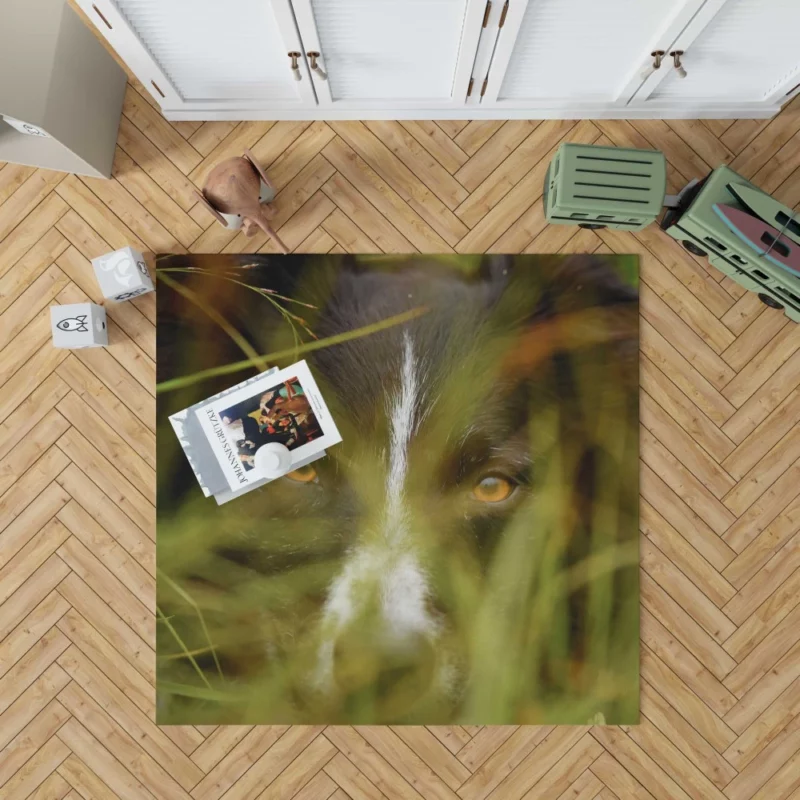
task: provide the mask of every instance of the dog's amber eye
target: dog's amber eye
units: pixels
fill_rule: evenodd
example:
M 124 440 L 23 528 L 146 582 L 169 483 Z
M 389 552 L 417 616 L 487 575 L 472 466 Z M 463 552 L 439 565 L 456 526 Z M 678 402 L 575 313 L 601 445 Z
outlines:
M 295 482 L 304 483 L 308 483 L 314 481 L 317 477 L 317 470 L 311 465 L 307 465 L 287 474 L 285 477 Z
M 495 475 L 490 475 L 485 477 L 472 488 L 472 496 L 477 500 L 484 503 L 497 503 L 506 500 L 512 493 L 515 486 L 513 482 L 503 477 Z

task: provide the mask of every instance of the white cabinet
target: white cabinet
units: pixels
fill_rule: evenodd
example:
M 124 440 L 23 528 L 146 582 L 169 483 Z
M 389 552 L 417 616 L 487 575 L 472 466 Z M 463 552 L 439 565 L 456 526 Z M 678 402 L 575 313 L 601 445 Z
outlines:
M 565 105 L 599 106 L 626 105 L 641 83 L 640 74 L 652 51 L 657 49 L 660 42 L 673 40 L 703 4 L 704 0 L 606 0 L 588 3 L 584 0 L 509 0 L 509 8 L 504 26 L 500 29 L 482 102 L 508 108 L 521 106 L 549 108 Z
M 409 108 L 446 108 L 463 105 L 486 4 L 485 0 L 291 0 L 305 56 L 310 62 L 313 57 L 320 69 L 313 71 L 312 78 L 320 109 Z
M 679 105 L 700 110 L 716 103 L 782 103 L 800 88 L 800 0 L 709 0 L 695 20 L 670 46 L 670 51 L 683 51 L 681 59 L 686 75 L 682 78 L 675 69 L 667 69 L 659 72 L 641 88 L 634 99 L 634 105 L 650 104 Z
M 163 108 L 178 112 L 202 109 L 211 112 L 243 112 L 271 107 L 289 111 L 303 107 L 316 107 L 316 101 L 304 61 L 300 59 L 301 80 L 296 80 L 288 53 L 302 49 L 289 0 L 172 0 L 77 0 L 79 4 Z
M 172 119 L 481 118 L 770 117 L 800 89 L 800 0 L 224 0 L 76 0 Z

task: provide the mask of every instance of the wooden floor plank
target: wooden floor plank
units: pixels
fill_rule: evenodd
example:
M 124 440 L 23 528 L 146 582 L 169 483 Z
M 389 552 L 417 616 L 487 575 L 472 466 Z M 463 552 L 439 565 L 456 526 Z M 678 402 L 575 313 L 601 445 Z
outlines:
M 669 562 L 690 578 L 691 586 L 697 586 L 720 609 L 736 594 L 736 589 L 724 579 L 716 569 L 687 541 L 646 501 L 642 499 L 640 513 L 640 529 L 668 558 Z M 666 581 L 667 585 L 672 586 L 673 581 Z
M 627 733 L 642 747 L 649 752 L 657 753 L 666 742 L 672 742 L 680 755 L 677 759 L 672 753 L 673 761 L 680 763 L 680 757 L 685 758 L 696 766 L 717 789 L 723 789 L 736 775 L 736 769 L 719 753 L 710 744 L 697 730 L 678 713 L 650 683 L 643 681 L 641 695 L 642 713 L 647 722 L 651 723 L 644 736 L 640 737 L 635 727 L 627 728 Z M 645 743 L 645 736 L 648 741 L 653 741 L 651 730 L 658 729 L 666 738 L 658 740 L 658 745 L 654 748 Z M 697 795 L 709 790 L 702 780 L 698 781 L 696 773 L 692 773 L 694 787 Z
M 56 190 L 59 196 L 110 244 L 113 249 L 119 249 L 126 246 L 132 246 L 141 251 L 148 250 L 147 245 L 116 216 L 89 188 L 86 184 L 75 176 L 69 176 L 63 180 Z
M 6 310 L 0 319 L 0 341 L 9 342 L 38 314 L 42 312 L 57 296 L 60 291 L 68 284 L 69 280 L 57 264 L 53 264 L 29 284 L 19 296 Z
M 735 667 L 736 663 L 716 641 L 713 636 L 707 633 L 688 611 L 684 610 L 656 581 L 643 571 L 641 576 L 642 592 L 642 604 L 647 610 L 676 636 L 687 649 L 696 654 L 699 659 L 718 680 L 722 681 Z
M 136 775 L 145 789 L 149 790 L 154 797 L 172 800 L 189 800 L 190 795 L 180 787 L 170 774 L 151 757 L 142 753 L 138 743 L 73 680 L 59 695 L 59 701 L 81 725 L 83 729 L 105 748 L 132 775 Z M 110 758 L 104 764 L 110 785 L 123 770 L 111 766 Z M 62 738 L 68 738 L 71 743 L 75 729 L 70 728 L 65 731 Z M 86 753 L 86 760 L 95 767 L 96 755 Z M 103 767 L 96 766 L 95 771 L 102 774 Z M 85 735 L 80 731 L 79 736 Z
M 53 555 L 27 579 L 19 589 L 4 602 L 0 603 L 0 636 L 4 637 L 41 602 L 54 587 L 68 574 L 69 570 L 64 563 L 57 555 Z
M 41 169 L 31 174 L 0 206 L 0 241 L 10 237 L 11 233 L 64 179 L 64 174 L 57 172 Z
M 737 634 L 752 621 L 755 625 L 766 624 L 771 615 L 769 607 L 765 608 L 766 602 L 774 592 L 781 592 L 784 582 L 792 578 L 792 583 L 800 577 L 795 574 L 800 566 L 800 539 L 790 540 L 774 554 L 754 576 L 723 608 L 727 616 L 742 627 L 737 630 Z M 724 646 L 730 651 L 727 641 Z
M 115 612 L 104 598 L 85 583 L 74 570 L 58 584 L 58 593 L 62 596 L 98 630 L 150 683 L 154 681 L 155 672 L 152 646 L 147 643 Z
M 670 192 L 725 162 L 791 206 L 800 205 L 800 99 L 773 120 L 318 121 L 167 122 L 144 85 L 132 80 L 127 92 L 111 182 L 0 163 L 0 795 L 73 800 L 112 797 L 224 800 L 295 797 L 304 800 L 378 798 L 620 800 L 750 800 L 800 797 L 800 463 L 800 329 L 653 226 L 634 234 L 548 225 L 540 196 L 547 165 L 562 140 L 665 150 Z M 154 468 L 155 296 L 107 306 L 110 347 L 68 352 L 51 348 L 47 305 L 102 300 L 89 260 L 119 246 L 175 252 L 277 252 L 261 231 L 251 239 L 217 224 L 194 195 L 215 164 L 250 147 L 277 187 L 274 225 L 295 252 L 493 252 L 637 254 L 641 263 L 641 403 L 642 725 L 584 728 L 464 726 L 421 728 L 156 727 L 153 720 L 155 569 Z
M 0 497 L 0 531 L 4 530 L 20 513 L 39 497 L 54 479 L 69 465 L 70 461 L 58 447 L 51 447 L 19 477 L 17 481 Z
M 441 252 L 449 250 L 447 243 L 425 224 L 379 176 L 351 149 L 342 140 L 336 139 L 323 150 L 325 157 L 338 171 L 338 177 L 342 178 L 350 184 L 368 200 L 374 209 L 364 208 L 364 213 L 374 216 L 373 212 L 377 212 L 386 218 L 386 224 L 396 227 L 403 239 L 396 242 L 400 252 L 413 252 L 418 248 Z M 366 234 L 372 236 L 367 229 Z
M 58 737 L 54 736 L 43 743 L 5 785 L 4 790 L 8 797 L 27 797 L 35 791 L 59 766 L 70 754 L 70 750 Z
M 237 123 L 230 121 L 210 121 L 202 123 L 186 140 L 202 155 L 207 156 L 234 128 Z
M 669 120 L 667 125 L 687 143 L 707 164 L 716 166 L 729 163 L 734 159 L 735 155 L 716 134 L 708 130 L 701 120 Z
M 69 676 L 56 664 L 52 664 L 2 713 L 2 734 L 0 738 L 0 750 L 8 757 L 9 751 L 14 749 L 14 743 L 24 746 L 25 736 L 23 732 L 32 725 L 37 728 L 41 723 L 36 720 L 43 713 L 48 720 L 60 716 L 61 709 L 55 697 L 69 682 Z
M 679 714 L 713 747 L 720 752 L 726 748 L 736 739 L 736 735 L 707 703 L 689 688 L 687 684 L 679 678 L 678 674 L 647 647 L 643 650 L 642 663 L 642 676 L 652 686 L 657 686 L 660 694 L 669 705 Z
M 442 128 L 432 121 L 409 121 L 400 122 L 404 128 L 446 169 L 451 173 L 455 173 L 470 157 L 448 136 L 443 132 Z
M 37 169 L 30 166 L 14 164 L 6 164 L 0 168 L 0 205 L 6 201 Z
M 287 726 L 268 726 L 253 729 L 217 763 L 193 789 L 192 794 L 196 800 L 217 800 L 239 781 L 242 776 L 274 745 L 287 730 Z
M 271 159 L 274 153 L 279 151 L 283 141 L 272 143 L 268 152 L 265 145 L 264 162 L 272 161 L 267 168 L 271 182 L 278 191 L 284 188 L 336 135 L 325 122 L 312 122 L 308 127 L 286 130 L 275 125 L 261 141 L 266 144 L 267 140 L 277 138 L 281 133 L 281 139 L 291 140 L 288 146 L 283 149 L 277 157 Z M 303 131 L 296 135 L 297 130 Z
M 795 645 L 783 658 L 776 662 L 772 669 L 726 714 L 725 721 L 733 730 L 740 734 L 756 721 L 762 710 L 778 698 L 795 682 L 797 666 L 800 659 L 800 645 Z
M 500 128 L 498 132 L 467 160 L 455 174 L 455 178 L 469 191 L 473 192 L 503 163 L 540 123 L 536 121 L 514 120 L 509 120 Z
M 55 192 L 52 192 L 27 216 L 19 224 L 10 234 L 0 241 L 0 275 L 4 275 L 16 265 L 21 258 L 35 246 L 70 208 L 68 204 Z
M 663 408 L 666 413 L 690 435 L 695 443 L 699 445 L 715 459 L 729 474 L 733 474 L 725 460 L 737 449 L 735 445 L 653 362 L 649 358 L 642 356 L 640 360 L 640 386 Z
M 123 151 L 118 147 L 116 152 L 112 169 L 112 175 L 120 185 L 154 217 L 162 227 L 184 247 L 188 247 L 203 230 L 166 192 Z M 159 232 L 159 239 L 154 250 L 171 249 Z M 127 201 L 130 206 L 135 208 L 131 202 Z
M 435 123 L 453 140 L 469 123 L 467 120 L 442 120 Z
M 77 538 L 69 538 L 59 550 L 58 555 L 70 568 L 78 576 L 121 618 L 144 640 L 148 642 L 154 641 L 155 624 L 151 611 L 117 579 L 110 569 L 106 568 Z
M 93 553 L 102 559 L 112 573 L 139 599 L 149 607 L 155 605 L 155 584 L 150 571 L 145 567 L 152 559 L 151 553 L 141 554 L 136 551 L 148 547 L 146 538 L 142 535 L 137 542 L 131 543 L 128 537 L 115 530 L 116 538 L 91 517 L 92 516 L 74 500 L 72 500 L 58 512 L 58 520 Z
M 796 498 L 755 539 L 751 541 L 737 557 L 733 559 L 723 572 L 724 576 L 737 588 L 743 587 L 756 573 L 759 569 L 769 561 L 772 555 L 793 539 L 794 535 L 800 526 L 800 498 Z
M 197 188 L 150 139 L 123 114 L 120 123 L 117 145 L 124 152 L 142 169 L 151 177 L 153 181 L 187 213 L 198 202 L 195 193 Z
M 70 605 L 55 591 L 47 595 L 14 629 L 3 641 L 0 646 L 0 678 L 52 627 L 59 621 L 62 616 L 70 610 Z
M 181 787 L 188 791 L 202 778 L 202 771 L 143 713 L 126 696 L 96 665 L 73 645 L 59 658 L 59 665 L 116 721 L 131 735 L 135 737 L 141 748 L 163 766 L 167 766 L 171 775 Z
M 728 497 L 739 488 L 733 478 L 710 456 L 702 449 L 693 444 L 693 440 L 647 392 L 640 392 L 640 418 L 645 427 L 660 441 L 668 443 L 668 450 L 717 498 Z M 725 505 L 735 512 L 726 501 Z
M 69 532 L 61 523 L 54 519 L 50 519 L 41 529 L 16 552 L 14 556 L 6 561 L 0 572 L 0 599 L 6 600 L 18 589 L 20 585 L 51 557 L 69 536 Z M 14 534 L 14 524 L 6 530 L 5 535 L 10 536 Z
M 4 314 L 9 307 L 55 260 L 68 246 L 67 240 L 55 229 L 50 229 L 19 261 L 13 270 L 8 271 L 0 280 L 0 314 Z
M 338 141 L 334 140 L 324 152 L 339 159 L 334 165 L 341 169 L 340 163 L 349 149 L 367 164 L 391 191 L 385 193 L 387 197 L 398 196 L 408 207 L 421 220 L 424 228 L 430 228 L 432 236 L 438 235 L 451 247 L 462 238 L 467 229 L 446 204 L 424 186 L 414 174 L 373 134 L 365 127 L 344 126 L 339 123 L 332 123 L 333 128 L 345 144 L 345 148 L 337 147 Z M 385 210 L 386 216 L 396 225 L 401 226 L 403 218 L 409 216 L 403 206 L 392 202 L 392 207 Z
M 129 85 L 125 97 L 123 105 L 123 113 L 145 136 L 187 176 L 202 160 L 201 155 L 181 136 L 172 127 L 147 101 L 133 86 Z
M 530 132 L 519 146 L 493 170 L 489 171 L 472 191 L 469 198 L 455 211 L 466 225 L 473 227 L 503 199 L 508 193 L 533 167 L 547 156 L 567 133 L 575 129 L 575 123 L 570 121 L 545 121 Z M 483 171 L 481 166 L 491 151 L 487 151 L 474 168 L 476 180 Z M 468 172 L 465 181 L 473 183 Z
M 752 134 L 748 142 L 738 148 L 736 158 L 730 163 L 730 167 L 748 179 L 752 178 L 761 167 L 772 158 L 775 154 L 797 131 L 797 122 L 800 105 L 796 97 L 785 109 L 783 114 L 765 123 L 751 123 L 746 126 L 748 134 Z M 728 142 L 729 146 L 739 142 Z
M 426 185 L 448 208 L 453 209 L 466 199 L 468 191 L 404 129 L 400 123 L 389 121 L 367 121 L 366 127 L 391 150 L 416 177 L 421 183 Z M 410 188 L 413 192 L 416 187 L 411 183 Z
M 743 771 L 775 737 L 791 723 L 795 717 L 800 699 L 800 682 L 795 682 L 792 686 L 770 705 L 758 718 L 758 724 L 751 725 L 724 753 L 726 760 L 738 771 Z

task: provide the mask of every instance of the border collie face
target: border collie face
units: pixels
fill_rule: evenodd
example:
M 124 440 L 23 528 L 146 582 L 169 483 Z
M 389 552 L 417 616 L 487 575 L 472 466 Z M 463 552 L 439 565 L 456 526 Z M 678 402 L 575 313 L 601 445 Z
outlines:
M 239 530 L 217 544 L 214 555 L 264 583 L 264 607 L 248 615 L 253 636 L 246 647 L 219 649 L 223 670 L 241 681 L 261 680 L 272 670 L 281 674 L 280 716 L 261 721 L 417 722 L 469 721 L 496 692 L 525 704 L 526 684 L 564 686 L 555 664 L 578 674 L 589 649 L 585 605 L 592 590 L 571 574 L 592 555 L 597 515 L 606 510 L 619 520 L 609 538 L 635 539 L 637 353 L 635 296 L 602 261 L 583 257 L 520 268 L 510 257 L 484 257 L 479 274 L 468 281 L 456 273 L 433 269 L 421 258 L 407 258 L 402 269 L 362 269 L 352 262 L 298 278 L 295 294 L 317 308 L 307 323 L 322 340 L 416 308 L 422 311 L 413 321 L 315 352 L 307 358 L 344 440 L 323 459 L 211 513 L 235 513 Z M 203 565 L 186 579 L 216 584 L 222 571 Z M 604 450 L 604 443 L 627 437 L 627 445 L 614 454 Z M 549 638 L 558 640 L 558 660 L 535 654 L 553 647 Z M 607 605 L 616 607 L 616 578 L 608 585 Z M 598 478 L 613 485 L 598 504 Z M 520 721 L 504 708 L 492 722 Z M 541 575 L 555 576 L 553 588 L 541 589 Z M 271 340 L 260 345 L 260 353 L 282 348 Z M 596 428 L 619 426 L 613 438 Z

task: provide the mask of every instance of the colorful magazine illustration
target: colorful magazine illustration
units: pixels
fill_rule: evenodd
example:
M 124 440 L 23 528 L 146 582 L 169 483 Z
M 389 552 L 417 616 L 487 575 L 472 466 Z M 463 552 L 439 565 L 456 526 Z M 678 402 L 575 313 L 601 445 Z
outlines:
M 292 457 L 292 469 L 296 469 L 322 455 L 326 448 L 341 441 L 341 437 L 306 362 L 302 361 L 280 371 L 266 373 L 234 390 L 192 408 L 218 466 L 227 483 L 226 487 L 209 487 L 214 495 L 226 490 L 235 493 L 266 481 L 256 464 L 256 452 L 263 445 L 276 442 L 288 448 Z

